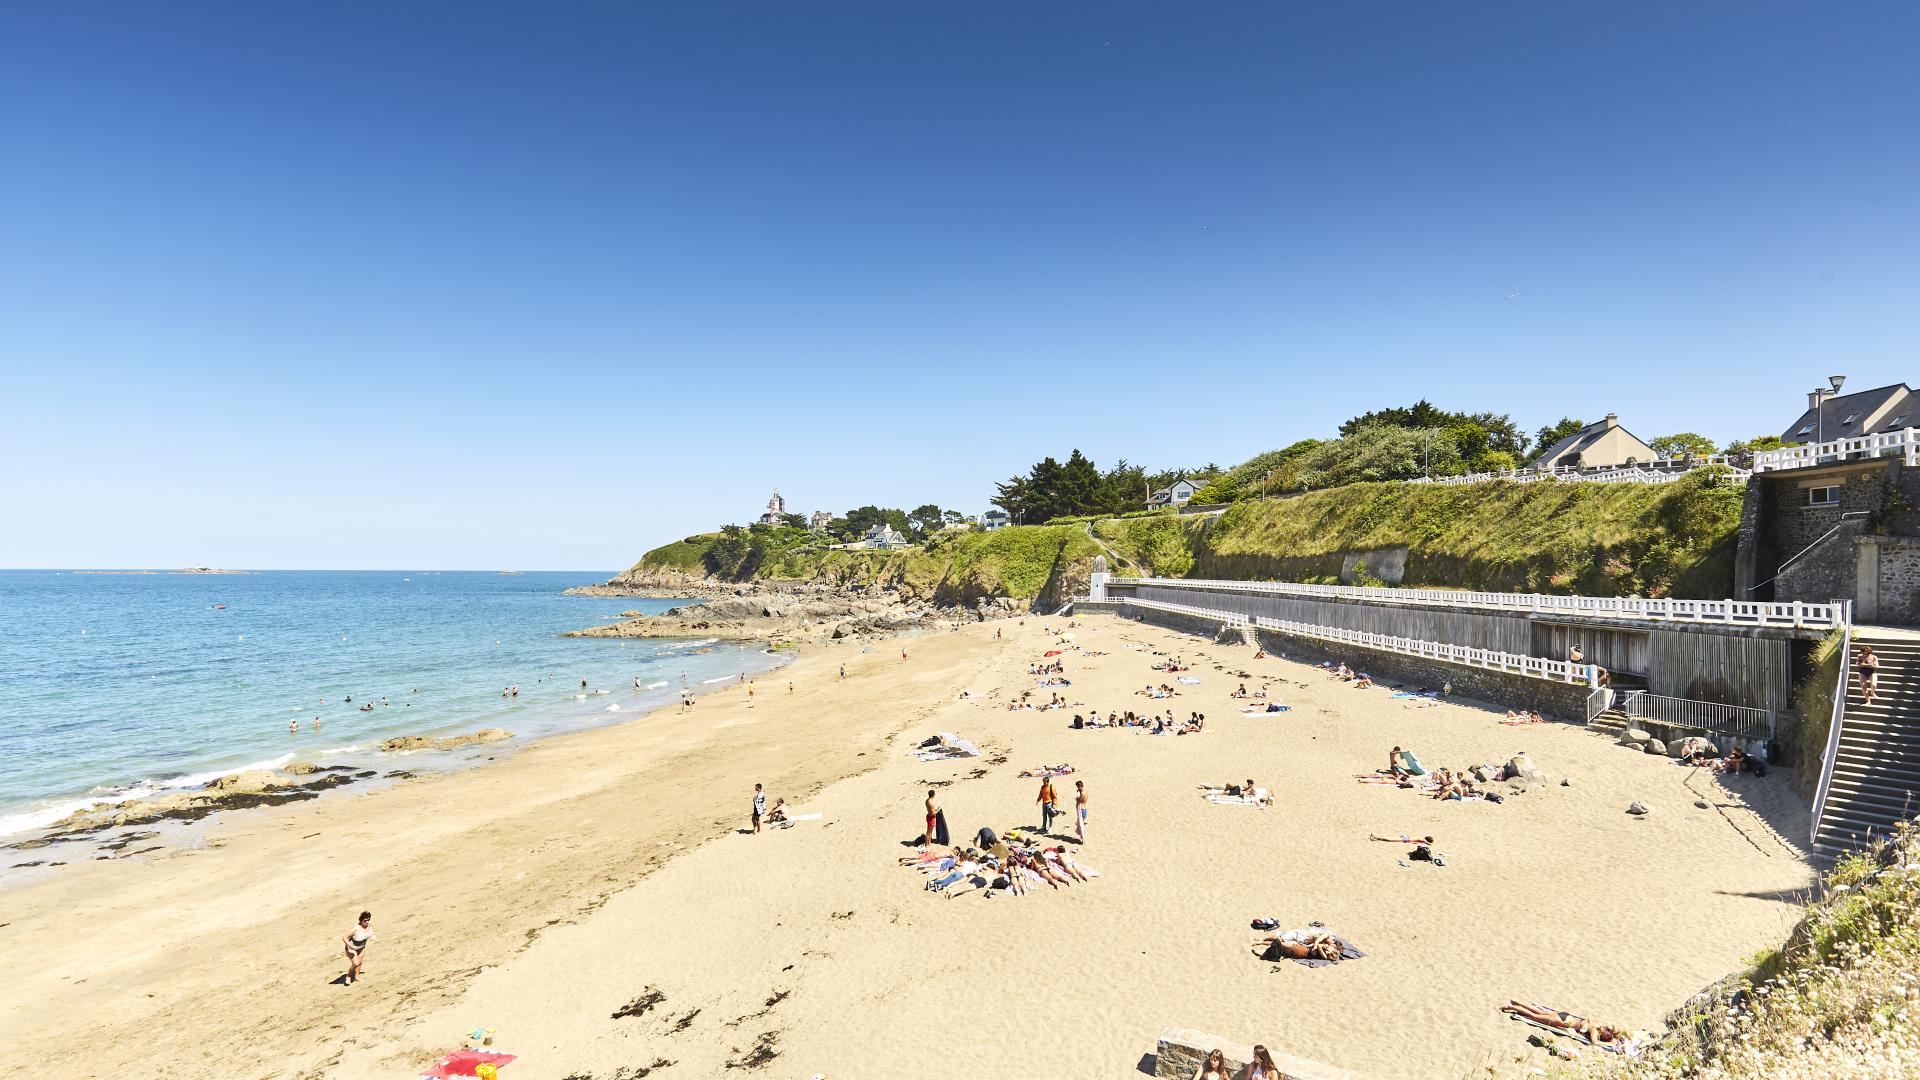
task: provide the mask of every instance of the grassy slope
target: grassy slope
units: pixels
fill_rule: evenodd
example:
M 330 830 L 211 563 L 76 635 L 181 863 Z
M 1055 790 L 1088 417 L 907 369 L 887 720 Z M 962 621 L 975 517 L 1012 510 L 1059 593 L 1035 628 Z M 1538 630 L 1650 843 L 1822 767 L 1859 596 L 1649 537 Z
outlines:
M 1096 523 L 1097 533 L 1134 568 L 1168 576 L 1332 581 L 1340 571 L 1342 553 L 1405 545 L 1410 549 L 1403 584 L 1503 590 L 1724 598 L 1730 595 L 1742 489 L 1700 475 L 1666 484 L 1488 484 L 1462 485 L 1360 484 L 1278 500 L 1237 504 L 1218 517 L 1112 519 Z
M 822 546 L 793 546 L 771 551 L 751 575 L 756 580 L 805 581 L 839 584 L 890 584 L 910 597 L 948 603 L 970 603 L 982 596 L 1009 596 L 1027 600 L 1041 594 L 1055 574 L 1087 563 L 1099 550 L 1078 526 L 1032 526 L 1002 529 L 989 533 L 973 531 L 939 535 L 926 546 L 893 551 L 827 550 Z M 663 569 L 702 573 L 701 556 L 716 534 L 682 540 L 647 552 L 629 573 Z

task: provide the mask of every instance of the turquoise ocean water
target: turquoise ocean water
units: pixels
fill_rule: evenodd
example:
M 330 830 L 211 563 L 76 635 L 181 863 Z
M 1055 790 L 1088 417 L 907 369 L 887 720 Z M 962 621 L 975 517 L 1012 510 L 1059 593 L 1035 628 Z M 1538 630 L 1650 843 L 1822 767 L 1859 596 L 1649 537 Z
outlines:
M 497 725 L 523 738 L 487 749 L 493 755 L 528 738 L 626 719 L 676 699 L 683 686 L 698 692 L 779 664 L 762 646 L 717 642 L 561 638 L 560 632 L 612 621 L 622 610 L 664 610 L 676 601 L 564 596 L 565 587 L 606 580 L 606 572 L 559 573 L 266 571 L 245 575 L 108 575 L 36 570 L 0 572 L 0 838 L 41 826 L 83 806 L 202 784 L 224 772 L 300 760 L 329 764 L 371 763 L 377 742 L 397 735 L 462 733 Z M 506 700 L 500 690 L 515 683 L 521 694 Z M 409 756 L 410 769 L 430 755 Z

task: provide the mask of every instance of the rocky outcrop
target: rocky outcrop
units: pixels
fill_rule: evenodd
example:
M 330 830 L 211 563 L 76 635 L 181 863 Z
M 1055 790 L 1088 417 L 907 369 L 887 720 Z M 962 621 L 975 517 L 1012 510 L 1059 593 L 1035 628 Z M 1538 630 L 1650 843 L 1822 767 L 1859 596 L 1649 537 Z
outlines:
M 983 599 L 973 608 L 944 607 L 903 598 L 896 590 L 878 586 L 847 589 L 808 584 L 778 589 L 735 587 L 731 594 L 673 608 L 656 615 L 638 615 L 620 623 L 572 631 L 567 637 L 714 637 L 732 640 L 761 640 L 777 643 L 812 642 L 871 636 L 884 636 L 942 628 L 957 622 L 1007 616 L 1025 610 L 1027 605 L 1009 598 Z
M 436 738 L 423 736 L 408 736 L 390 739 L 382 743 L 380 749 L 384 752 L 398 752 L 422 750 L 444 750 L 505 740 L 513 737 L 512 733 L 498 728 L 489 728 L 470 734 Z

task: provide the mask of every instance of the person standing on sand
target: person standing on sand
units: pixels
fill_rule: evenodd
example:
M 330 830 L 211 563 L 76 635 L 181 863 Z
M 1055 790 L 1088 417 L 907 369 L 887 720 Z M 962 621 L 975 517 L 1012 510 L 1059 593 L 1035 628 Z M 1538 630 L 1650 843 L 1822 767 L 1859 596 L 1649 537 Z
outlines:
M 1083 845 L 1085 841 L 1085 830 L 1088 812 L 1088 801 L 1084 786 L 1084 781 L 1076 781 L 1076 837 Z
M 1041 831 L 1045 833 L 1050 832 L 1052 819 L 1056 813 L 1056 796 L 1050 776 L 1043 778 L 1037 800 L 1041 808 Z
M 765 814 L 766 804 L 762 785 L 756 782 L 752 802 L 752 831 L 756 834 L 760 833 L 762 820 Z
M 374 934 L 370 929 L 371 913 L 363 910 L 359 915 L 356 926 L 348 931 L 342 939 L 349 966 L 344 978 L 347 985 L 356 982 L 362 972 L 366 950 Z
M 839 665 L 838 678 L 843 681 L 846 679 L 846 668 L 844 663 Z
M 903 646 L 901 652 L 901 658 L 904 662 L 908 659 L 907 649 Z
M 935 802 L 935 790 L 929 788 L 925 802 L 925 831 L 923 837 L 922 846 L 931 847 L 933 843 L 939 812 Z

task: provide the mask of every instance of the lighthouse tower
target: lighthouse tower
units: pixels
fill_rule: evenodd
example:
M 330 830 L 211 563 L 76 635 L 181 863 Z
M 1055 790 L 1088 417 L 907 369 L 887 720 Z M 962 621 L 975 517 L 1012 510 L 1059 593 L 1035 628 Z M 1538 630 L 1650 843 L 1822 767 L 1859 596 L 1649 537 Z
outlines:
M 759 519 L 761 523 L 775 525 L 780 524 L 782 517 L 786 512 L 784 499 L 776 488 L 773 492 L 767 505 L 767 510 Z

